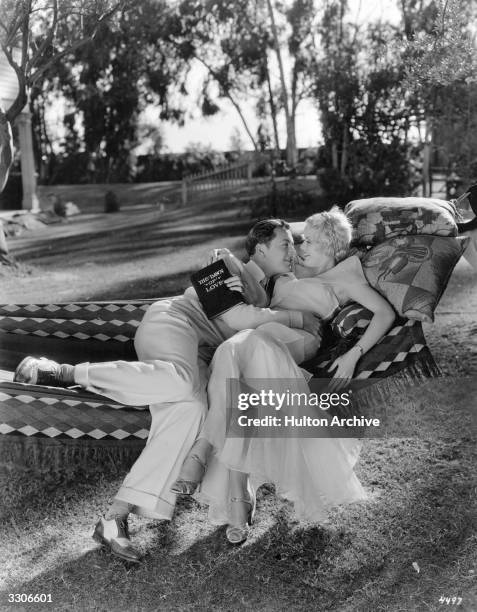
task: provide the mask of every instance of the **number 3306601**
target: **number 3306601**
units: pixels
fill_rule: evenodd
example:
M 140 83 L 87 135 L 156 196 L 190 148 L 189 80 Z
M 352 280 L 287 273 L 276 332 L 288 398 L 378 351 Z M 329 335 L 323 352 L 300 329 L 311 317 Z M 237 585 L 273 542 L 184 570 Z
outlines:
M 8 601 L 12 603 L 23 603 L 30 602 L 28 603 L 37 602 L 52 602 L 51 594 L 46 594 L 44 593 L 40 594 L 12 593 L 8 595 Z

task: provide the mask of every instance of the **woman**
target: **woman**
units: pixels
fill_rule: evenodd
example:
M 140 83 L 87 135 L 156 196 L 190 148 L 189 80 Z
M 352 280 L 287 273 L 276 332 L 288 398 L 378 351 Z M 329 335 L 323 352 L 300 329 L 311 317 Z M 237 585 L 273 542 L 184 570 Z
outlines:
M 323 520 L 329 507 L 365 498 L 365 494 L 353 470 L 360 446 L 356 440 L 334 438 L 325 430 L 320 438 L 238 438 L 226 437 L 227 415 L 231 407 L 226 390 L 225 379 L 274 379 L 274 391 L 284 380 L 283 391 L 293 385 L 292 391 L 302 392 L 306 381 L 306 374 L 295 362 L 306 357 L 314 341 L 309 334 L 299 331 L 282 329 L 280 325 L 268 324 L 256 329 L 241 332 L 220 346 L 214 356 L 208 388 L 209 412 L 201 432 L 184 465 L 181 475 L 174 488 L 176 492 L 192 494 L 205 472 L 199 499 L 211 503 L 211 518 L 215 523 L 228 522 L 227 537 L 231 543 L 242 543 L 247 537 L 247 523 L 251 522 L 254 506 L 254 495 L 247 490 L 248 476 L 253 489 L 266 482 L 274 483 L 278 492 L 293 502 L 299 518 L 316 521 Z M 359 342 L 334 361 L 330 369 L 338 387 L 350 380 L 360 357 L 379 341 L 393 323 L 395 316 L 392 307 L 369 286 L 363 274 L 359 260 L 355 257 L 346 258 L 351 238 L 351 225 L 344 214 L 338 209 L 310 216 L 306 221 L 303 243 L 300 250 L 298 272 L 301 278 L 289 273 L 276 279 L 271 307 L 310 311 L 328 322 L 342 306 L 351 301 L 357 302 L 373 312 L 373 318 Z

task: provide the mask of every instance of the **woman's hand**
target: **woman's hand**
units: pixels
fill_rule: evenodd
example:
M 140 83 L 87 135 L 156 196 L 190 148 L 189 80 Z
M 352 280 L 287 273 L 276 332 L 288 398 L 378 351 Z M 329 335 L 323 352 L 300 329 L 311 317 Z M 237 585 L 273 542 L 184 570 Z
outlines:
M 228 253 L 221 255 L 221 257 L 224 261 L 231 274 L 236 275 L 241 275 L 244 269 L 244 265 L 234 254 L 229 251 Z
M 239 292 L 243 294 L 244 292 L 244 286 L 242 280 L 239 276 L 234 275 L 224 280 L 224 283 L 230 290 Z
M 211 250 L 206 254 L 205 258 L 202 262 L 201 267 L 205 267 L 213 263 L 219 259 L 224 258 L 227 256 L 233 256 L 229 249 L 225 248 L 217 248 Z
M 346 386 L 351 380 L 358 361 L 361 356 L 361 351 L 353 347 L 353 348 L 348 351 L 336 359 L 330 367 L 328 371 L 330 372 L 334 370 L 333 379 L 330 384 L 330 390 L 333 391 L 340 389 Z
M 205 267 L 221 259 L 224 261 L 231 274 L 238 275 L 242 273 L 244 268 L 243 264 L 229 249 L 225 248 L 217 248 L 219 249 L 214 249 L 208 252 L 206 258 L 203 263 L 201 267 Z

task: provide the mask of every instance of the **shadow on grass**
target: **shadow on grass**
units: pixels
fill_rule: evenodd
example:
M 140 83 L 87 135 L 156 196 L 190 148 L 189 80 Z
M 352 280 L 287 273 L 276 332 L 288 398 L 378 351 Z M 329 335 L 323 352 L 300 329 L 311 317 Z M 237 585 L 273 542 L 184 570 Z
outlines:
M 474 512 L 472 505 L 472 464 L 467 461 L 470 443 L 434 441 L 431 445 L 402 441 L 371 444 L 362 466 L 364 480 L 378 482 L 384 493 L 365 502 L 337 510 L 326 526 L 299 526 L 287 506 L 277 501 L 269 488 L 260 491 L 258 519 L 246 546 L 235 548 L 226 545 L 223 530 L 208 526 L 205 511 L 191 501 L 181 502 L 172 524 L 133 519 L 131 529 L 134 542 L 146 553 L 143 564 L 131 567 L 99 549 L 91 550 L 91 540 L 85 534 L 85 519 L 76 524 L 69 515 L 74 511 L 80 516 L 94 513 L 119 483 L 105 481 L 91 488 L 87 482 L 72 484 L 52 492 L 48 512 L 37 502 L 18 523 L 18 528 L 38 532 L 48 516 L 63 534 L 62 548 L 54 541 L 42 548 L 42 553 L 52 561 L 32 578 L 15 580 L 14 593 L 52 592 L 54 601 L 47 609 L 124 610 L 284 610 L 410 610 L 433 609 L 441 590 L 452 586 L 463 594 L 459 581 L 447 584 L 439 577 L 443 571 L 448 577 L 472 531 Z M 421 575 L 412 567 L 418 562 Z
M 129 262 L 133 262 L 149 256 L 176 251 L 211 240 L 216 236 L 218 241 L 224 236 L 245 235 L 249 228 L 250 224 L 233 222 L 227 223 L 221 223 L 215 220 L 193 227 L 180 227 L 176 229 L 169 226 L 154 225 L 133 227 L 129 229 L 113 230 L 87 235 L 64 237 L 53 240 L 49 238 L 44 240 L 38 239 L 31 245 L 15 252 L 15 256 L 22 262 L 30 262 L 33 258 L 35 265 L 45 265 L 54 262 L 61 263 L 61 258 L 67 257 L 71 258 L 73 253 L 77 265 L 93 261 L 97 264 L 105 264 Z
M 112 301 L 128 299 L 132 300 L 139 299 L 157 299 L 181 295 L 187 287 L 191 285 L 190 277 L 192 272 L 188 271 L 187 272 L 177 273 L 166 275 L 149 275 L 144 278 L 138 278 L 134 280 L 116 282 L 110 287 L 99 289 L 94 292 L 90 292 L 87 297 L 87 301 Z

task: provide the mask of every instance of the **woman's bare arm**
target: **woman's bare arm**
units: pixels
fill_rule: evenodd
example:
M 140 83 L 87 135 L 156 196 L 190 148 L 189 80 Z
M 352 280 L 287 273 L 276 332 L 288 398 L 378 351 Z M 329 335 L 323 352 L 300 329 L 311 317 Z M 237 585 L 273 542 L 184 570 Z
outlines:
M 332 388 L 338 388 L 344 386 L 351 379 L 359 359 L 379 341 L 391 327 L 395 319 L 395 312 L 389 303 L 378 293 L 365 282 L 361 282 L 357 277 L 356 282 L 347 283 L 345 293 L 348 300 L 354 301 L 373 312 L 373 317 L 364 334 L 354 346 L 344 354 L 336 359 L 330 368 L 331 371 L 335 370 L 332 377 L 338 379 Z
M 358 343 L 363 350 L 363 354 L 373 347 L 384 335 L 388 331 L 395 319 L 395 312 L 389 303 L 376 291 L 368 285 L 360 284 L 351 284 L 347 289 L 350 300 L 357 302 L 372 312 L 374 316 Z

